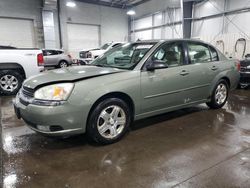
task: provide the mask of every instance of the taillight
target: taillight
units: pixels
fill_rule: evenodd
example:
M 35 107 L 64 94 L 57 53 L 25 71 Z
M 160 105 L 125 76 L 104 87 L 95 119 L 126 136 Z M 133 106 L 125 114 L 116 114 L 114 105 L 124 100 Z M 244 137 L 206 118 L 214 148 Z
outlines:
M 44 66 L 44 61 L 43 54 L 41 53 L 37 55 L 37 62 L 38 66 Z
M 241 65 L 239 60 L 237 60 L 236 65 L 238 71 L 242 70 L 241 69 Z

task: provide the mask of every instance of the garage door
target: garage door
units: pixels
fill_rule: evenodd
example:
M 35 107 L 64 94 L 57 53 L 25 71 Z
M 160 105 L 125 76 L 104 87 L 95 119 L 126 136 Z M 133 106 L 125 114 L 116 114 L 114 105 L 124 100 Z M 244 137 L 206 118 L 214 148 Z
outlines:
M 79 58 L 79 51 L 84 50 L 92 49 L 94 48 L 98 48 L 100 43 L 99 30 L 99 26 L 91 25 L 77 24 L 73 24 L 69 23 L 67 24 L 68 36 L 68 49 L 69 53 L 74 57 L 72 58 Z
M 13 46 L 18 47 L 30 48 L 35 47 L 34 38 L 34 24 L 32 20 L 14 19 L 4 18 L 0 18 L 0 27 L 1 25 L 0 34 L 0 45 L 9 45 Z

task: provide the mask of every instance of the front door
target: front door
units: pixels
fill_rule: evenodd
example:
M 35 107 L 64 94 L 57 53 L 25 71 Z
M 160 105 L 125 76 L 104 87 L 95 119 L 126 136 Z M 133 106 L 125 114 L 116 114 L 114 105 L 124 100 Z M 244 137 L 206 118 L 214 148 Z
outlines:
M 184 103 L 188 102 L 188 97 L 185 96 L 185 88 L 189 87 L 189 81 L 187 80 L 189 75 L 185 70 L 185 59 L 183 46 L 182 42 L 176 42 L 172 43 L 167 43 L 162 45 L 149 59 L 147 63 L 153 63 L 159 61 L 163 62 L 167 64 L 168 68 L 161 69 L 157 69 L 152 71 L 143 70 L 141 73 L 141 83 L 142 105 L 141 110 L 142 114 L 152 113 L 167 109 L 171 107 L 182 105 Z

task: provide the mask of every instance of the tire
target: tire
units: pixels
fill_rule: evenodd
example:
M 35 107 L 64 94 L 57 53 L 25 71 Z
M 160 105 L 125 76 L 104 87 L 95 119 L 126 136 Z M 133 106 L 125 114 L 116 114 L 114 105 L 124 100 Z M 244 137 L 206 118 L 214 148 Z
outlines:
M 87 134 L 89 138 L 95 142 L 102 144 L 111 144 L 116 142 L 120 140 L 126 133 L 127 132 L 130 125 L 132 119 L 129 107 L 128 106 L 123 100 L 116 98 L 110 98 L 103 101 L 102 101 L 96 106 L 94 108 L 90 114 L 88 123 L 87 128 Z M 120 124 L 116 123 L 118 122 L 118 117 L 120 121 Z
M 223 107 L 227 101 L 228 96 L 229 92 L 229 88 L 228 83 L 224 80 L 220 80 L 216 85 L 214 89 L 211 97 L 211 101 L 206 103 L 208 107 L 210 107 L 212 109 L 218 109 Z
M 18 92 L 22 85 L 22 83 L 24 79 L 22 75 L 17 71 L 13 70 L 3 70 L 5 71 L 0 71 L 0 93 L 6 95 L 14 95 Z
M 60 61 L 58 65 L 59 68 L 64 68 L 69 66 L 68 62 L 63 60 L 64 61 Z

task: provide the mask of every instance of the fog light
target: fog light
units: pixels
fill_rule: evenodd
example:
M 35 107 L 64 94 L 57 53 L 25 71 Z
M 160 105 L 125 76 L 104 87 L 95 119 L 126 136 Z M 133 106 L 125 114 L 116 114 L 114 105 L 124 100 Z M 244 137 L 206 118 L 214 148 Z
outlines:
M 48 126 L 37 125 L 37 129 L 38 129 L 45 132 L 50 132 L 50 127 Z

